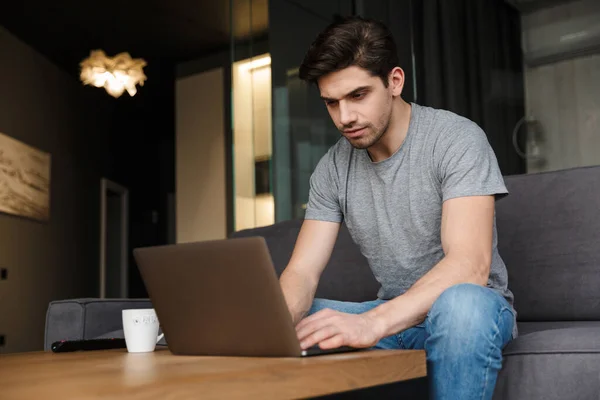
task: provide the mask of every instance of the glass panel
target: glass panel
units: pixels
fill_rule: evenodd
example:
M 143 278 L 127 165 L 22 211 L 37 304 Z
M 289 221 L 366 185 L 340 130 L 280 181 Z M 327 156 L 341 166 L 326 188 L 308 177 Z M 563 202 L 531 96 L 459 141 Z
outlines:
M 320 99 L 318 89 L 313 86 L 308 86 L 298 78 L 298 69 L 308 47 L 317 34 L 331 22 L 335 16 L 350 11 L 350 1 L 340 1 L 332 2 L 314 1 L 292 2 L 277 0 L 270 2 L 270 51 L 273 59 L 274 143 L 274 182 L 276 221 L 281 221 L 303 217 L 308 194 L 310 176 L 319 160 L 325 153 L 339 138 L 339 134 Z
M 295 2 L 282 0 L 272 0 L 270 4 L 270 52 L 273 60 L 274 142 L 274 183 L 276 222 L 303 217 L 308 198 L 310 177 L 318 162 L 328 149 L 340 139 L 341 135 L 333 123 L 322 101 L 317 87 L 302 82 L 298 77 L 298 69 L 309 46 L 318 33 L 340 16 L 355 14 L 376 18 L 388 23 L 395 35 L 400 58 L 407 77 L 404 93 L 404 99 L 411 102 L 414 98 L 414 78 L 412 72 L 411 32 L 410 27 L 409 0 L 378 0 L 362 1 L 342 0 L 334 2 L 312 1 Z
M 267 9 L 266 1 L 232 0 L 232 102 L 234 209 L 234 231 L 268 225 L 274 223 L 274 199 L 272 190 L 271 165 L 272 154 L 271 79 L 271 58 L 269 53 L 264 51 L 267 47 L 264 32 Z
M 271 78 L 270 57 L 267 53 L 256 57 L 234 62 L 232 71 L 233 107 L 234 156 L 235 192 L 235 229 L 238 230 L 268 225 L 274 223 L 274 204 L 270 178 L 272 149 L 271 110 Z

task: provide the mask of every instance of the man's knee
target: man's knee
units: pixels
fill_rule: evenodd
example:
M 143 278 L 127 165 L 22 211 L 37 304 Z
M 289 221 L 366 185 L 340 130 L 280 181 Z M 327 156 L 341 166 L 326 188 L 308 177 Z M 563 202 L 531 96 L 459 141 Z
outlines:
M 499 323 L 500 314 L 507 309 L 507 304 L 499 295 L 488 288 L 478 285 L 465 283 L 452 286 L 444 291 L 434 303 L 428 315 L 429 322 L 445 330 L 456 331 L 466 335 L 479 331 L 483 333 L 489 332 L 494 330 L 494 325 Z
M 473 284 L 460 284 L 451 287 L 444 291 L 433 304 L 426 320 L 426 333 L 425 348 L 427 355 L 428 369 L 433 379 L 433 393 L 441 393 L 449 387 L 458 388 L 455 383 L 468 381 L 485 388 L 488 383 L 495 384 L 496 374 L 502 366 L 502 350 L 510 338 L 513 325 L 513 309 L 499 293 L 489 288 Z

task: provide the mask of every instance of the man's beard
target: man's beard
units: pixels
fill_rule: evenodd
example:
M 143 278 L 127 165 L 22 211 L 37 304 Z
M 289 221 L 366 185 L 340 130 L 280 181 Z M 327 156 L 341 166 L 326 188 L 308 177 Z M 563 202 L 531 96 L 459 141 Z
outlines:
M 372 146 L 378 142 L 388 129 L 390 121 L 390 117 L 381 121 L 384 122 L 383 126 L 380 130 L 376 130 L 376 129 L 372 124 L 368 124 L 362 128 L 367 129 L 365 134 L 358 138 L 349 138 L 344 135 L 344 130 L 353 129 L 358 129 L 355 127 L 342 127 L 340 131 L 352 146 L 357 149 L 366 149 Z

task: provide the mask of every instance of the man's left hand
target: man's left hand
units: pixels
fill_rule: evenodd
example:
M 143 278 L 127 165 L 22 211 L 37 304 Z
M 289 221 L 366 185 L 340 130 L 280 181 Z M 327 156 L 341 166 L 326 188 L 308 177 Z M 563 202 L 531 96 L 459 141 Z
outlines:
M 379 333 L 379 324 L 371 317 L 366 314 L 350 314 L 328 309 L 324 309 L 302 320 L 296 327 L 297 336 L 301 343 L 302 349 L 306 349 L 318 344 L 321 349 L 330 349 L 345 346 L 357 348 L 365 348 L 372 347 L 382 338 Z

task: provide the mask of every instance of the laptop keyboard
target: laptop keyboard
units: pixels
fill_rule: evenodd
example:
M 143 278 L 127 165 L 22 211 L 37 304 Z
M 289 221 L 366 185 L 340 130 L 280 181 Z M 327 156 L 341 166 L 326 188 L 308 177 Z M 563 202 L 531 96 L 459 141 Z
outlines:
M 306 357 L 311 356 L 324 355 L 328 354 L 341 353 L 357 351 L 362 349 L 344 346 L 332 349 L 322 349 L 317 345 L 314 346 L 309 348 L 303 351 L 302 352 L 302 356 Z

